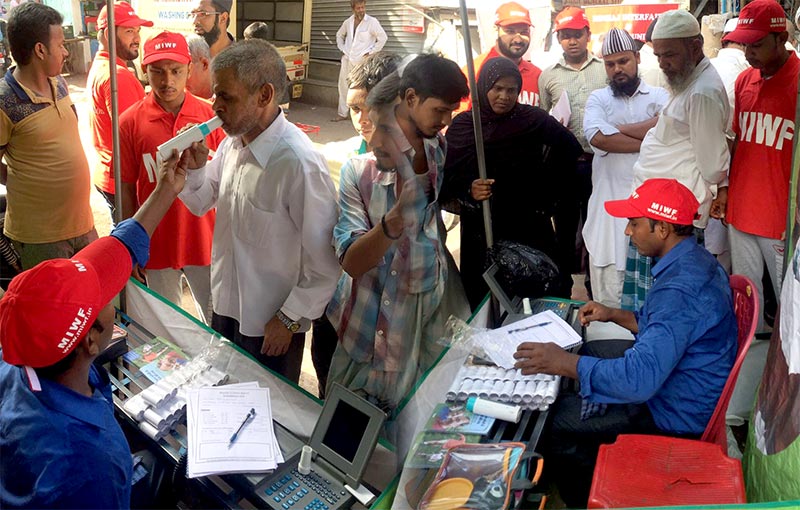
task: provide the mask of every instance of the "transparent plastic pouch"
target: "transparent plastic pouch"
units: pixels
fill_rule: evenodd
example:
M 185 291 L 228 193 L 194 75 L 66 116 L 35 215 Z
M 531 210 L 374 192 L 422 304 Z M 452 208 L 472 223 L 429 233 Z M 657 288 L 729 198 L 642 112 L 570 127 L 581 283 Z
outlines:
M 465 509 L 502 510 L 507 508 L 511 494 L 513 480 L 525 450 L 525 444 L 511 442 L 492 444 L 463 444 L 449 449 L 435 478 L 419 504 L 418 510 L 450 510 Z

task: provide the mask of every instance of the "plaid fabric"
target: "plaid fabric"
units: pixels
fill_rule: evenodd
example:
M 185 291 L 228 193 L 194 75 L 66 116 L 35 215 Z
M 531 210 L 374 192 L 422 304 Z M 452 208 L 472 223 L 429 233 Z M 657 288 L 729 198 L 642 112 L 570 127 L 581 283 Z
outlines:
M 652 262 L 652 258 L 640 255 L 637 249 L 629 239 L 629 244 L 626 263 L 621 301 L 621 309 L 638 312 L 644 302 L 650 288 L 652 287 L 653 281 L 651 270 Z
M 406 180 L 406 185 L 415 185 L 420 192 L 411 210 L 404 213 L 406 224 L 402 237 L 387 250 L 381 262 L 356 280 L 343 273 L 327 311 L 327 316 L 336 329 L 342 346 L 355 362 L 371 364 L 373 370 L 390 372 L 404 370 L 410 358 L 414 358 L 409 340 L 413 336 L 419 309 L 427 320 L 438 307 L 444 292 L 447 269 L 445 248 L 439 232 L 440 215 L 438 202 L 421 191 L 425 188 L 412 180 L 430 179 L 436 198 L 441 185 L 441 171 L 444 161 L 444 138 L 425 139 L 429 172 Z M 350 159 L 343 167 L 340 183 L 340 218 L 334 229 L 334 245 L 341 261 L 350 245 L 379 223 L 381 219 L 395 204 L 396 173 L 378 170 L 374 157 L 370 154 Z

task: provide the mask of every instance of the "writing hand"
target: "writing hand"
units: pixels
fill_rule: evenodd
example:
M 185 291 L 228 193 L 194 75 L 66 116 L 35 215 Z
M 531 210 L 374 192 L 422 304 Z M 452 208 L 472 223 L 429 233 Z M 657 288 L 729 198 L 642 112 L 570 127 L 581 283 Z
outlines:
M 577 379 L 577 361 L 579 357 L 566 351 L 554 343 L 524 342 L 518 346 L 514 356 L 518 360 L 514 367 L 521 370 L 523 375 L 540 374 L 560 375 Z

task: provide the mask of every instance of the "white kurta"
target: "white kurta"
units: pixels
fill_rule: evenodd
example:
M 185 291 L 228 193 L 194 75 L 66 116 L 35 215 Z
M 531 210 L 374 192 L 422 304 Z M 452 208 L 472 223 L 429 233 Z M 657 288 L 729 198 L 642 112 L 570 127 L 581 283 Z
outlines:
M 672 98 L 662 112 L 655 127 L 649 131 L 642 142 L 639 158 L 634 166 L 633 190 L 651 178 L 674 178 L 693 191 L 700 204 L 700 219 L 695 221 L 695 227 L 705 228 L 708 221 L 711 202 L 715 195 L 717 186 L 727 186 L 727 172 L 730 162 L 730 155 L 727 144 L 726 131 L 730 114 L 728 100 L 722 81 L 708 59 L 704 57 L 691 74 L 688 87 Z
M 602 267 L 614 264 L 619 272 L 624 270 L 628 245 L 624 232 L 627 220 L 610 216 L 604 209 L 605 201 L 623 199 L 629 197 L 633 180 L 633 168 L 639 153 L 610 153 L 593 147 L 595 154 L 592 165 L 592 192 L 588 205 L 587 219 L 583 229 L 583 236 L 594 265 Z M 669 102 L 669 94 L 664 88 L 648 86 L 643 80 L 632 97 L 615 97 L 610 86 L 593 91 L 587 101 L 584 117 L 584 131 L 589 142 L 598 133 L 609 136 L 619 133 L 617 126 L 642 122 L 654 117 Z

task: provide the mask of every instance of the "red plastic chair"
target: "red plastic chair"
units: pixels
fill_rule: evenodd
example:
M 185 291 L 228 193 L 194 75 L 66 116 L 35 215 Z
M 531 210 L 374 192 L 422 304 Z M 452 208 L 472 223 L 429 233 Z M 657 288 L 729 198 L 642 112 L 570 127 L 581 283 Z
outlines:
M 600 446 L 587 508 L 607 508 L 699 504 L 746 503 L 741 461 L 727 457 L 726 412 L 741 367 L 755 332 L 759 310 L 758 296 L 752 281 L 742 275 L 731 275 L 730 280 L 738 329 L 736 359 L 714 411 L 700 441 L 645 435 L 620 435 L 614 444 Z
M 753 283 L 749 278 L 741 275 L 731 275 L 730 284 L 733 293 L 734 307 L 737 320 L 738 332 L 737 340 L 738 346 L 736 359 L 711 418 L 702 436 L 701 441 L 716 443 L 727 453 L 727 438 L 725 420 L 727 409 L 742 365 L 755 333 L 760 312 L 758 296 Z

